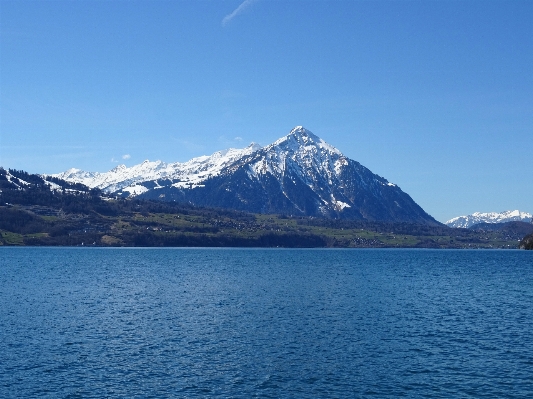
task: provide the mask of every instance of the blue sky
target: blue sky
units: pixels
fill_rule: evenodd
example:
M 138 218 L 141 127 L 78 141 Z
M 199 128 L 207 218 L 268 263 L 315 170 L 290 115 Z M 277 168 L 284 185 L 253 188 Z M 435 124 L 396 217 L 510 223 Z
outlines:
M 397 184 L 438 221 L 477 211 L 533 210 L 533 144 L 533 1 L 277 1 L 273 0 L 163 1 L 0 1 L 0 165 L 36 173 L 57 173 L 72 167 L 93 171 L 106 171 L 121 163 L 131 166 L 144 160 L 182 161 L 229 147 L 243 147 L 253 141 L 265 145 L 288 133 L 295 126 L 301 124 L 374 172 Z

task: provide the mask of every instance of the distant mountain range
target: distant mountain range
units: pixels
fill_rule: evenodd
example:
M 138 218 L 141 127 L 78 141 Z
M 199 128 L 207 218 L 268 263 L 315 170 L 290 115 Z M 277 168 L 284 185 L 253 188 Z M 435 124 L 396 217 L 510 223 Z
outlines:
M 120 165 L 106 173 L 90 172 L 74 169 L 51 176 L 73 183 L 81 183 L 91 188 L 97 188 L 116 196 L 173 201 L 201 206 L 221 207 L 258 213 L 268 213 L 375 221 L 406 222 L 439 225 L 437 221 L 429 215 L 396 185 L 373 173 L 359 163 L 346 157 L 339 150 L 299 125 L 286 136 L 265 147 L 253 143 L 244 149 L 231 149 L 192 159 L 184 163 L 145 162 L 131 167 Z
M 445 224 L 450 227 L 459 228 L 471 228 L 481 224 L 497 224 L 516 221 L 531 223 L 532 221 L 533 215 L 529 213 L 519 211 L 518 209 L 513 211 L 495 212 L 484 213 L 476 212 L 471 215 L 463 216 L 459 216 L 448 220 Z

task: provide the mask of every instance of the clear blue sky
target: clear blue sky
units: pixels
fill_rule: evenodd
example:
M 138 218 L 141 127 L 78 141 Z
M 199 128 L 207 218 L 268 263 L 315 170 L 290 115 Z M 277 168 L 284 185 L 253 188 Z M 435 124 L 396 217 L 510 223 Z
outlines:
M 476 211 L 533 210 L 533 1 L 275 1 L 271 0 L 165 1 L 0 1 L 0 165 L 36 173 L 57 173 L 72 167 L 93 171 L 107 171 L 120 162 L 130 166 L 145 160 L 182 161 L 229 147 L 243 147 L 253 141 L 265 145 L 288 133 L 292 127 L 301 124 L 374 172 L 397 184 L 439 221 Z

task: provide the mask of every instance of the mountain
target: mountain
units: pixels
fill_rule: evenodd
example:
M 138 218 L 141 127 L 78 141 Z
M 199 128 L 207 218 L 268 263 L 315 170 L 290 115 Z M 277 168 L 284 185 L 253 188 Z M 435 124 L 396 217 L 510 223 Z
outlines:
M 533 224 L 521 222 L 508 222 L 501 225 L 491 224 L 491 228 L 454 230 L 441 224 L 370 221 L 279 215 L 262 215 L 228 209 L 195 206 L 191 204 L 157 200 L 141 200 L 138 195 L 128 199 L 105 195 L 101 190 L 47 176 L 45 180 L 42 176 L 0 167 L 0 245 L 41 245 L 142 246 L 204 246 L 307 247 L 410 247 L 433 248 L 515 248 L 522 237 L 533 230 Z
M 29 191 L 33 193 L 37 192 L 44 193 L 52 192 L 56 191 L 64 193 L 77 194 L 88 193 L 91 189 L 84 185 L 77 182 L 66 181 L 53 176 L 49 176 L 30 174 L 22 170 L 6 169 L 0 166 L 0 193 L 12 193 L 18 191 Z
M 495 223 L 481 223 L 471 226 L 469 230 L 481 232 L 498 232 L 507 239 L 518 240 L 522 239 L 526 235 L 533 233 L 533 223 L 524 222 L 520 221 L 509 221 L 511 222 Z
M 483 213 L 476 212 L 471 215 L 455 217 L 445 222 L 446 226 L 457 228 L 470 228 L 475 225 L 482 223 L 502 223 L 514 221 L 532 222 L 533 215 L 517 210 L 512 211 L 496 212 Z
M 243 149 L 232 149 L 193 159 L 184 163 L 145 162 L 129 168 L 121 165 L 106 173 L 85 172 L 75 168 L 54 176 L 71 182 L 82 183 L 90 187 L 95 187 L 114 195 L 190 203 L 200 206 L 220 207 L 259 213 L 274 213 L 360 220 L 405 222 L 440 225 L 396 185 L 373 173 L 359 163 L 344 156 L 340 151 L 306 129 L 298 125 L 286 136 L 263 148 L 254 143 Z
M 160 161 L 151 162 L 147 160 L 137 165 L 128 168 L 124 165 L 119 165 L 108 172 L 103 173 L 93 172 L 87 172 L 73 168 L 61 173 L 51 176 L 64 180 L 83 184 L 93 188 L 97 188 L 109 193 L 117 193 L 123 196 L 137 196 L 152 188 L 159 188 L 169 184 L 177 188 L 194 188 L 202 185 L 202 182 L 211 177 L 218 175 L 223 169 L 244 156 L 262 148 L 258 145 L 253 143 L 243 149 L 230 149 L 216 152 L 210 156 L 203 156 L 192 159 L 184 163 L 167 163 Z M 154 184 L 145 184 L 152 181 Z

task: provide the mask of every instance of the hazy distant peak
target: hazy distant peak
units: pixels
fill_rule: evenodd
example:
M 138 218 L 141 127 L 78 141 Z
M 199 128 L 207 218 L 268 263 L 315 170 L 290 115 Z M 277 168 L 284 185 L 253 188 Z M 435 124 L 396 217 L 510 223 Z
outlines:
M 532 222 L 533 215 L 529 213 L 516 210 L 509 210 L 511 211 L 495 212 L 489 212 L 485 213 L 479 212 L 475 212 L 471 215 L 459 216 L 451 219 L 444 223 L 450 227 L 459 228 L 467 228 L 480 223 L 502 223 L 514 221 Z

